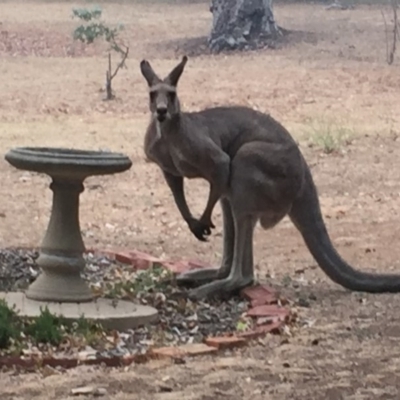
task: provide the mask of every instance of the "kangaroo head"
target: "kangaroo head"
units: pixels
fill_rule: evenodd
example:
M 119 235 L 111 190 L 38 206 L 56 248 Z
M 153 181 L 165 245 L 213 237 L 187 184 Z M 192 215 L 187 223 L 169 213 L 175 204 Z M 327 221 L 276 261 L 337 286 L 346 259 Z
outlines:
M 152 114 L 160 123 L 165 121 L 180 113 L 180 107 L 179 100 L 177 96 L 177 85 L 188 58 L 184 56 L 181 61 L 169 74 L 165 79 L 161 80 L 154 71 L 147 60 L 142 60 L 140 64 L 141 71 L 149 86 L 150 102 L 149 106 Z

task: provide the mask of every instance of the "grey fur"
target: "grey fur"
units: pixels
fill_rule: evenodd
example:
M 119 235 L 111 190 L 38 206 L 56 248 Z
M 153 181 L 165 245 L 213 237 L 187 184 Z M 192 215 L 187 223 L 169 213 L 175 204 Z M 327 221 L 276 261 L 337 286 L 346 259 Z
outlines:
M 270 116 L 247 107 L 238 106 L 209 108 L 199 112 L 182 112 L 176 92 L 176 87 L 187 60 L 185 56 L 165 79 L 161 80 L 154 72 L 148 61 L 141 61 L 141 71 L 149 86 L 151 119 L 145 136 L 144 149 L 147 158 L 160 167 L 171 190 L 179 211 L 193 233 L 200 240 L 205 240 L 214 226 L 211 218 L 214 205 L 220 200 L 223 213 L 224 238 L 222 263 L 219 269 L 199 269 L 178 276 L 180 282 L 201 284 L 189 294 L 194 299 L 199 299 L 222 292 L 231 292 L 252 284 L 254 279 L 253 262 L 253 231 L 258 220 L 264 229 L 274 228 L 287 214 L 302 235 L 309 250 L 324 272 L 335 282 L 351 290 L 370 292 L 400 292 L 400 275 L 391 275 L 364 273 L 354 269 L 343 260 L 332 245 L 322 217 L 317 192 L 310 170 L 297 145 L 287 130 Z M 183 178 L 203 178 L 210 183 L 210 192 L 205 210 L 199 220 L 193 217 L 185 200 Z

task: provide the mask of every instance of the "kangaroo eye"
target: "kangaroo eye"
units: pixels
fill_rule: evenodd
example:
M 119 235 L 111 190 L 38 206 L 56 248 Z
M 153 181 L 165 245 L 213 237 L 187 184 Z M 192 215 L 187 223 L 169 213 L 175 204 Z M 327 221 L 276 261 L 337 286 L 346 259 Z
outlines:
M 150 93 L 150 99 L 153 103 L 156 99 L 157 93 L 152 91 Z
M 167 93 L 169 94 L 168 95 L 171 101 L 175 101 L 176 97 L 176 92 L 172 91 Z

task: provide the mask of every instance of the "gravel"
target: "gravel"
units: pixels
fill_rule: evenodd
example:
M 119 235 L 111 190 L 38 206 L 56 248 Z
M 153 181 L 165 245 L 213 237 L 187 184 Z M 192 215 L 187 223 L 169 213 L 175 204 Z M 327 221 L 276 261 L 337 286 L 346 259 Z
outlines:
M 206 336 L 215 336 L 237 331 L 245 326 L 250 326 L 254 323 L 245 316 L 249 303 L 241 297 L 232 297 L 224 301 L 216 299 L 205 302 L 191 302 L 186 295 L 186 290 L 177 286 L 173 276 L 169 271 L 158 266 L 145 271 L 135 271 L 130 265 L 122 264 L 102 255 L 87 253 L 85 257 L 87 265 L 82 275 L 97 295 L 119 299 L 128 299 L 155 307 L 159 312 L 159 320 L 155 324 L 124 332 L 105 332 L 95 344 L 81 343 L 77 345 L 63 345 L 61 349 L 51 349 L 70 355 L 78 355 L 83 358 L 111 356 L 144 353 L 151 347 L 203 342 Z M 15 291 L 24 290 L 41 273 L 37 265 L 38 252 L 24 249 L 11 248 L 0 250 L 0 291 Z M 25 349 L 25 353 L 50 350 L 45 346 L 33 346 L 29 344 L 29 350 Z

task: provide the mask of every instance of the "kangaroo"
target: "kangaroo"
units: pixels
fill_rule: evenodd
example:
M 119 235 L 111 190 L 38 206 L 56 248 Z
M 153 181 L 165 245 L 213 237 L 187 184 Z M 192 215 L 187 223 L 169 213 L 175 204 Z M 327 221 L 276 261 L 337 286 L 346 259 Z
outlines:
M 317 191 L 309 168 L 297 144 L 286 129 L 270 116 L 247 107 L 237 106 L 208 108 L 198 112 L 182 112 L 177 94 L 177 85 L 187 61 L 186 55 L 165 79 L 160 79 L 146 59 L 140 63 L 141 72 L 148 84 L 151 119 L 144 138 L 144 151 L 148 159 L 160 166 L 181 215 L 196 238 L 205 241 L 215 226 L 212 222 L 212 213 L 217 201 L 221 205 L 223 221 L 223 254 L 220 268 L 198 269 L 178 275 L 179 282 L 198 286 L 189 292 L 189 297 L 196 300 L 223 293 L 228 294 L 252 284 L 254 280 L 253 257 L 253 231 L 258 220 L 264 229 L 272 229 L 287 215 L 301 234 L 310 252 L 318 264 L 331 280 L 349 290 L 378 293 L 400 291 L 400 275 L 375 274 L 358 271 L 345 262 L 334 248 L 322 217 Z M 210 183 L 210 191 L 205 210 L 199 219 L 193 217 L 186 202 L 184 191 L 184 178 L 203 178 Z

